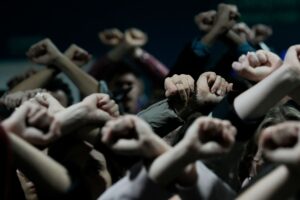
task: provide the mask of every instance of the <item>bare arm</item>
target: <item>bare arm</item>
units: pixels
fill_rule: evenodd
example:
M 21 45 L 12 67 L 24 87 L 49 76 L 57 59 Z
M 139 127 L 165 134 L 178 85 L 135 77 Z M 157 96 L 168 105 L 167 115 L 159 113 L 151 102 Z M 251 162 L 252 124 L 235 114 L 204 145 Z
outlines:
M 71 180 L 69 176 L 68 171 L 61 165 L 28 143 L 12 133 L 8 133 L 8 134 L 14 155 L 15 160 L 16 158 L 17 165 L 35 184 L 43 190 L 43 192 L 51 194 L 52 193 L 59 194 L 67 192 L 71 185 Z
M 284 166 L 279 166 L 248 189 L 240 195 L 239 195 L 237 199 L 240 200 L 256 199 L 257 200 L 276 200 L 285 199 L 288 197 L 292 196 L 292 195 L 299 187 L 298 188 L 299 182 L 298 177 L 295 177 L 295 174 L 291 172 L 291 171 L 288 167 Z
M 62 71 L 72 80 L 82 93 L 86 96 L 90 94 L 99 92 L 98 81 L 96 80 L 81 69 L 75 64 L 67 57 L 60 52 L 53 43 L 49 39 L 45 39 L 32 46 L 28 51 L 27 55 L 35 62 L 40 64 L 53 65 L 57 67 Z
M 300 63 L 298 58 L 299 50 L 299 44 L 294 46 L 290 47 L 285 60 L 284 61 L 283 66 L 276 70 L 271 74 L 251 88 L 240 95 L 234 100 L 234 107 L 238 115 L 242 119 L 253 119 L 258 118 L 264 115 L 267 111 L 284 97 L 294 90 L 294 89 L 298 88 L 300 84 L 299 80 L 300 68 Z

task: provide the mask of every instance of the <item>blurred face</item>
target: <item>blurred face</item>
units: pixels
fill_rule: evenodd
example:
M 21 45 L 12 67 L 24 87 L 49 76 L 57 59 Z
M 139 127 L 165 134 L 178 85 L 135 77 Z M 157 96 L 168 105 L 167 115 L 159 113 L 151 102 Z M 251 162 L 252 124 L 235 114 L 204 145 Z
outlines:
M 114 91 L 120 89 L 121 89 L 125 90 L 130 89 L 130 90 L 126 95 L 123 101 L 125 112 L 132 113 L 136 113 L 138 109 L 138 100 L 143 91 L 143 85 L 142 81 L 133 74 L 128 72 L 129 73 L 121 74 L 121 75 L 114 78 L 111 83 L 111 89 Z

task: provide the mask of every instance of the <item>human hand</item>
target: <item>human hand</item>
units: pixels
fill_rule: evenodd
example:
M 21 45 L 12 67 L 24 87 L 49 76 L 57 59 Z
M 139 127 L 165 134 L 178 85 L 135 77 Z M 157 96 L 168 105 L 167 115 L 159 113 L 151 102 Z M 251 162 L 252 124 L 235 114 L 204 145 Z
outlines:
M 23 104 L 8 118 L 2 122 L 3 128 L 9 133 L 13 133 L 19 136 L 30 143 L 37 145 L 46 145 L 56 139 L 60 134 L 59 130 L 54 126 L 49 127 L 53 120 L 53 116 L 49 114 L 45 108 L 29 101 L 28 101 Z M 45 130 L 49 128 L 49 131 L 45 134 L 41 129 Z
M 64 53 L 64 55 L 70 59 L 73 63 L 80 67 L 88 63 L 91 59 L 91 55 L 85 50 L 81 48 L 75 44 L 73 44 L 68 47 L 68 48 Z
M 202 74 L 201 74 L 199 78 L 196 83 L 197 87 L 196 96 L 197 102 L 202 105 L 204 105 L 214 103 L 212 104 L 217 103 L 223 99 L 226 94 L 232 90 L 233 85 L 232 83 L 228 83 L 225 79 L 220 76 L 217 75 L 213 72 L 206 72 Z
M 283 64 L 283 66 L 287 67 L 292 73 L 296 75 L 296 78 L 299 77 L 300 73 L 300 45 L 294 45 L 290 47 L 289 48 L 286 54 Z
M 149 125 L 141 119 L 135 116 L 131 115 L 127 115 L 118 118 L 114 120 L 108 121 L 102 129 L 102 142 L 109 146 L 112 150 L 116 152 L 121 154 L 132 155 L 138 155 L 150 159 L 154 158 L 158 156 L 167 150 L 167 147 L 166 143 L 154 133 Z
M 225 120 L 220 120 L 215 118 L 205 117 L 201 117 L 196 119 L 193 123 L 188 129 L 184 137 L 181 142 L 186 145 L 185 146 L 188 150 L 190 156 L 194 159 L 199 159 L 208 158 L 212 156 L 215 156 L 229 152 L 231 148 L 235 141 L 236 129 L 229 121 Z
M 6 106 L 6 107 L 11 108 L 15 108 L 19 106 L 26 101 L 27 101 L 32 98 L 38 93 L 42 92 L 46 92 L 46 90 L 44 89 L 38 88 L 38 89 L 22 91 L 20 91 L 8 94 L 3 97 L 1 97 L 0 102 Z
M 192 106 L 191 105 L 193 102 L 193 98 L 195 93 L 194 84 L 194 79 L 189 75 L 182 74 L 180 75 L 176 75 L 176 74 L 171 77 L 166 78 L 164 83 L 165 91 L 165 95 L 168 99 L 170 104 L 173 108 L 179 117 L 180 116 L 183 120 L 189 114 Z
M 254 36 L 252 42 L 253 44 L 257 44 L 261 42 L 263 42 L 272 35 L 273 32 L 271 27 L 263 24 L 257 24 L 253 26 L 252 25 L 252 30 L 254 34 Z
M 232 67 L 240 76 L 249 80 L 258 82 L 260 81 L 269 75 L 277 69 L 282 65 L 282 61 L 279 56 L 269 51 L 263 50 L 259 50 L 255 52 L 251 52 L 246 55 L 241 55 L 238 61 L 239 62 L 233 62 Z
M 259 145 L 261 149 L 262 147 L 264 157 L 268 160 L 276 163 L 285 164 L 289 166 L 298 168 L 299 170 L 300 164 L 300 123 L 295 121 L 287 121 L 267 128 L 263 130 L 260 136 L 259 141 Z
M 39 42 L 31 46 L 27 52 L 27 56 L 34 62 L 38 64 L 49 65 L 51 65 L 55 64 L 56 59 L 63 55 L 62 54 L 59 50 L 49 38 L 42 40 Z
M 42 92 L 44 93 L 38 93 L 34 98 L 35 101 L 42 106 L 43 106 L 48 109 L 48 112 L 54 115 L 55 114 L 65 109 L 59 102 L 57 99 L 56 99 L 50 94 L 46 92 Z
M 254 37 L 254 32 L 250 29 L 246 23 L 242 22 L 236 24 L 232 27 L 231 31 L 232 29 L 237 35 L 238 33 L 238 36 L 242 38 L 243 41 L 252 41 Z
M 119 44 L 120 44 L 124 37 L 123 33 L 118 29 L 117 28 L 113 28 L 111 29 L 107 29 L 103 31 L 99 32 L 98 36 L 100 40 L 103 44 L 111 46 L 115 46 Z
M 182 74 L 180 75 L 176 75 L 176 74 L 171 77 L 166 78 L 164 83 L 165 91 L 165 96 L 169 99 L 175 101 L 175 103 L 180 105 L 182 105 L 178 107 L 179 109 L 180 110 L 186 106 L 187 106 L 188 102 L 193 95 L 194 93 L 194 79 L 189 75 Z
M 198 13 L 194 18 L 194 20 L 196 24 L 200 31 L 206 32 L 210 31 L 214 23 L 216 16 L 217 12 L 214 10 L 209 10 L 209 11 Z
M 222 34 L 225 33 L 234 26 L 237 20 L 240 16 L 238 9 L 235 5 L 227 4 L 220 3 L 218 6 L 215 22 L 213 26 L 213 28 L 217 29 L 221 35 Z
M 124 34 L 124 43 L 130 47 L 134 48 L 138 47 L 142 47 L 143 46 L 147 43 L 148 39 L 148 36 L 142 31 L 136 28 L 129 28 L 131 29 L 127 29 Z
M 91 112 L 95 111 L 102 110 L 106 112 L 112 117 L 119 117 L 120 113 L 119 112 L 119 108 L 117 104 L 116 104 L 114 100 L 110 99 L 109 95 L 101 93 L 96 93 L 98 94 L 94 94 L 90 95 L 83 99 L 84 100 L 80 103 L 88 107 Z

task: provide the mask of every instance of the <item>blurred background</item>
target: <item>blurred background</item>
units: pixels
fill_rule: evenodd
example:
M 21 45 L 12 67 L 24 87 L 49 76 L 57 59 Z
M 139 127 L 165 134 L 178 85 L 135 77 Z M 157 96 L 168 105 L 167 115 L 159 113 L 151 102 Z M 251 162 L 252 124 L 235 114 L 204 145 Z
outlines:
M 199 31 L 195 25 L 193 18 L 196 13 L 210 9 L 216 9 L 217 4 L 221 2 L 236 4 L 242 16 L 241 20 L 245 22 L 250 26 L 257 23 L 264 23 L 273 27 L 273 36 L 266 43 L 279 53 L 288 47 L 293 44 L 299 43 L 300 33 L 300 0 L 231 0 L 227 1 L 209 0 L 187 0 L 183 1 L 157 0 L 126 0 L 113 0 L 105 1 L 101 0 L 95 1 L 88 0 L 82 1 L 67 1 L 49 0 L 31 1 L 1 0 L 0 5 L 0 67 L 1 71 L 0 88 L 5 88 L 5 82 L 13 73 L 20 72 L 33 65 L 26 61 L 25 52 L 35 42 L 46 37 L 50 37 L 61 50 L 65 50 L 71 43 L 75 43 L 87 50 L 96 58 L 108 51 L 107 47 L 100 44 L 97 33 L 101 30 L 112 27 L 116 27 L 122 30 L 131 27 L 137 27 L 146 32 L 149 37 L 149 41 L 145 48 L 169 67 L 172 67 L 178 54 L 185 44 L 199 34 Z

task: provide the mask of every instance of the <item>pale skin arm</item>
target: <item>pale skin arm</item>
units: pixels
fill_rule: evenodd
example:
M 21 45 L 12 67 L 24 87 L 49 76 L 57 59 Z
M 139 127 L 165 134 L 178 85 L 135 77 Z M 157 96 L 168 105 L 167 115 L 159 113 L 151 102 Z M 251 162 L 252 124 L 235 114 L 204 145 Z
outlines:
M 18 91 L 31 90 L 37 88 L 41 88 L 45 85 L 58 73 L 57 69 L 56 69 L 52 67 L 45 67 L 45 68 L 39 71 L 23 81 L 14 87 L 9 93 L 13 93 Z M 76 45 L 72 44 L 65 52 L 64 55 L 66 56 L 79 66 L 81 66 L 85 64 L 90 60 L 90 56 L 87 52 Z
M 234 107 L 238 115 L 242 119 L 253 119 L 261 117 L 273 106 L 278 102 L 284 97 L 294 90 L 300 86 L 299 76 L 300 72 L 300 65 L 298 55 L 299 50 L 299 46 L 296 45 L 289 48 L 286 58 L 282 66 L 271 74 L 251 88 L 240 95 L 234 100 Z
M 108 29 L 104 30 L 98 34 L 100 41 L 104 44 L 111 46 L 113 46 L 113 49 L 112 49 L 107 53 L 107 57 L 112 61 L 117 62 L 121 60 L 125 55 L 129 53 L 132 49 L 130 46 L 125 43 L 124 42 L 124 35 L 120 30 L 116 28 L 111 28 L 113 29 Z
M 138 48 L 146 44 L 146 43 L 148 39 L 147 35 L 140 30 L 135 28 L 131 28 L 126 30 L 124 34 L 117 29 L 114 29 L 106 30 L 100 33 L 100 38 L 103 43 L 112 45 L 116 45 L 114 48 L 107 53 L 108 58 L 112 61 L 116 62 L 121 60 L 124 56 L 133 51 L 133 49 Z
M 63 134 L 66 134 L 72 131 L 78 132 L 77 137 L 81 139 L 85 140 L 94 145 L 97 141 L 99 133 L 99 129 L 97 127 L 104 123 L 106 118 L 110 119 L 109 116 L 114 117 L 118 117 L 119 115 L 118 105 L 105 94 L 94 94 L 87 97 L 80 103 L 67 108 L 65 108 L 52 96 L 48 93 L 40 93 L 35 96 L 34 100 L 41 105 L 47 108 L 49 113 L 53 114 L 55 117 L 54 124 L 56 123 L 60 128 Z M 103 119 L 104 121 L 99 120 L 97 124 L 97 119 Z M 88 124 L 90 120 L 94 124 Z M 76 127 L 81 129 L 78 131 Z
M 47 114 L 46 109 L 31 102 L 26 102 L 20 107 L 8 118 L 4 120 L 1 124 L 7 135 L 10 141 L 13 153 L 18 166 L 24 173 L 28 175 L 31 180 L 44 191 L 56 194 L 60 194 L 67 191 L 70 187 L 71 181 L 66 169 L 56 162 L 25 141 L 35 142 L 37 144 L 43 144 L 49 138 L 55 137 L 56 133 L 45 133 L 38 129 L 37 126 L 41 128 L 48 127 L 53 119 L 51 115 Z
M 218 7 L 217 13 L 209 12 L 206 13 L 209 18 L 208 22 L 209 21 L 215 20 L 213 24 L 210 29 L 209 27 L 211 26 L 205 26 L 205 30 L 208 31 L 202 38 L 201 41 L 202 43 L 207 45 L 208 46 L 212 46 L 219 37 L 224 34 L 227 34 L 227 32 L 236 22 L 237 17 L 238 18 L 239 14 L 236 6 L 227 4 L 219 4 Z M 201 23 L 204 24 L 206 23 L 196 21 L 196 22 L 201 29 Z
M 81 69 L 70 60 L 70 59 L 63 55 L 59 56 L 55 63 L 56 66 L 60 68 L 60 70 L 66 74 L 74 83 L 78 88 L 83 95 L 87 96 L 91 94 L 100 92 L 99 90 L 99 86 L 98 81 Z
M 31 47 L 28 51 L 27 54 L 30 59 L 39 64 L 54 65 L 67 75 L 74 83 L 78 87 L 82 94 L 86 96 L 90 94 L 99 92 L 98 81 L 96 80 L 81 69 L 75 64 L 67 57 L 61 53 L 53 43 L 48 39 L 44 39 Z
M 168 151 L 171 147 L 153 132 L 147 123 L 135 116 L 126 115 L 117 119 L 109 121 L 102 130 L 102 142 L 110 147 L 114 152 L 127 155 L 139 155 L 149 162 L 147 162 L 146 167 L 151 166 L 152 160 Z M 174 179 L 176 178 L 177 183 L 187 186 L 194 184 L 197 178 L 197 174 L 193 165 L 192 165 L 185 169 L 185 167 L 180 171 L 180 175 L 176 174 Z M 157 183 L 163 186 L 163 184 Z
M 179 174 L 183 171 L 185 167 L 199 159 L 204 159 L 208 157 L 219 155 L 223 154 L 229 151 L 230 148 L 234 142 L 234 137 L 236 133 L 236 129 L 231 125 L 229 121 L 224 121 L 210 118 L 206 117 L 202 117 L 195 120 L 188 130 L 183 140 L 178 143 L 174 148 L 163 154 L 159 157 L 155 159 L 149 169 L 149 176 L 153 181 L 158 183 L 164 186 L 167 185 L 176 178 L 177 174 Z M 218 142 L 214 139 L 218 138 Z
M 30 90 L 38 88 L 41 88 L 51 80 L 57 73 L 57 72 L 55 69 L 51 68 L 45 68 L 41 70 L 27 79 L 26 79 L 17 85 L 8 92 L 11 93 L 12 93 L 20 91 Z
M 51 194 L 51 193 L 58 194 L 66 193 L 71 186 L 71 180 L 69 176 L 68 171 L 61 165 L 28 143 L 12 133 L 8 133 L 8 135 L 17 165 L 33 182 L 43 190 L 43 192 Z
M 232 67 L 240 76 L 249 80 L 253 81 L 258 82 L 262 80 L 271 74 L 280 67 L 282 66 L 283 62 L 279 56 L 269 51 L 265 50 L 259 50 L 255 52 L 251 52 L 246 55 L 242 55 L 237 62 L 233 62 Z M 289 93 L 288 94 L 293 100 L 299 104 L 300 104 L 300 96 L 299 89 L 300 87 L 297 87 Z
M 254 199 L 259 200 L 275 200 L 286 199 L 286 198 L 291 196 L 299 187 L 299 176 L 295 177 L 295 174 L 286 166 L 283 165 L 278 167 L 263 178 L 240 195 L 239 195 L 237 199 L 240 200 L 250 200 Z

